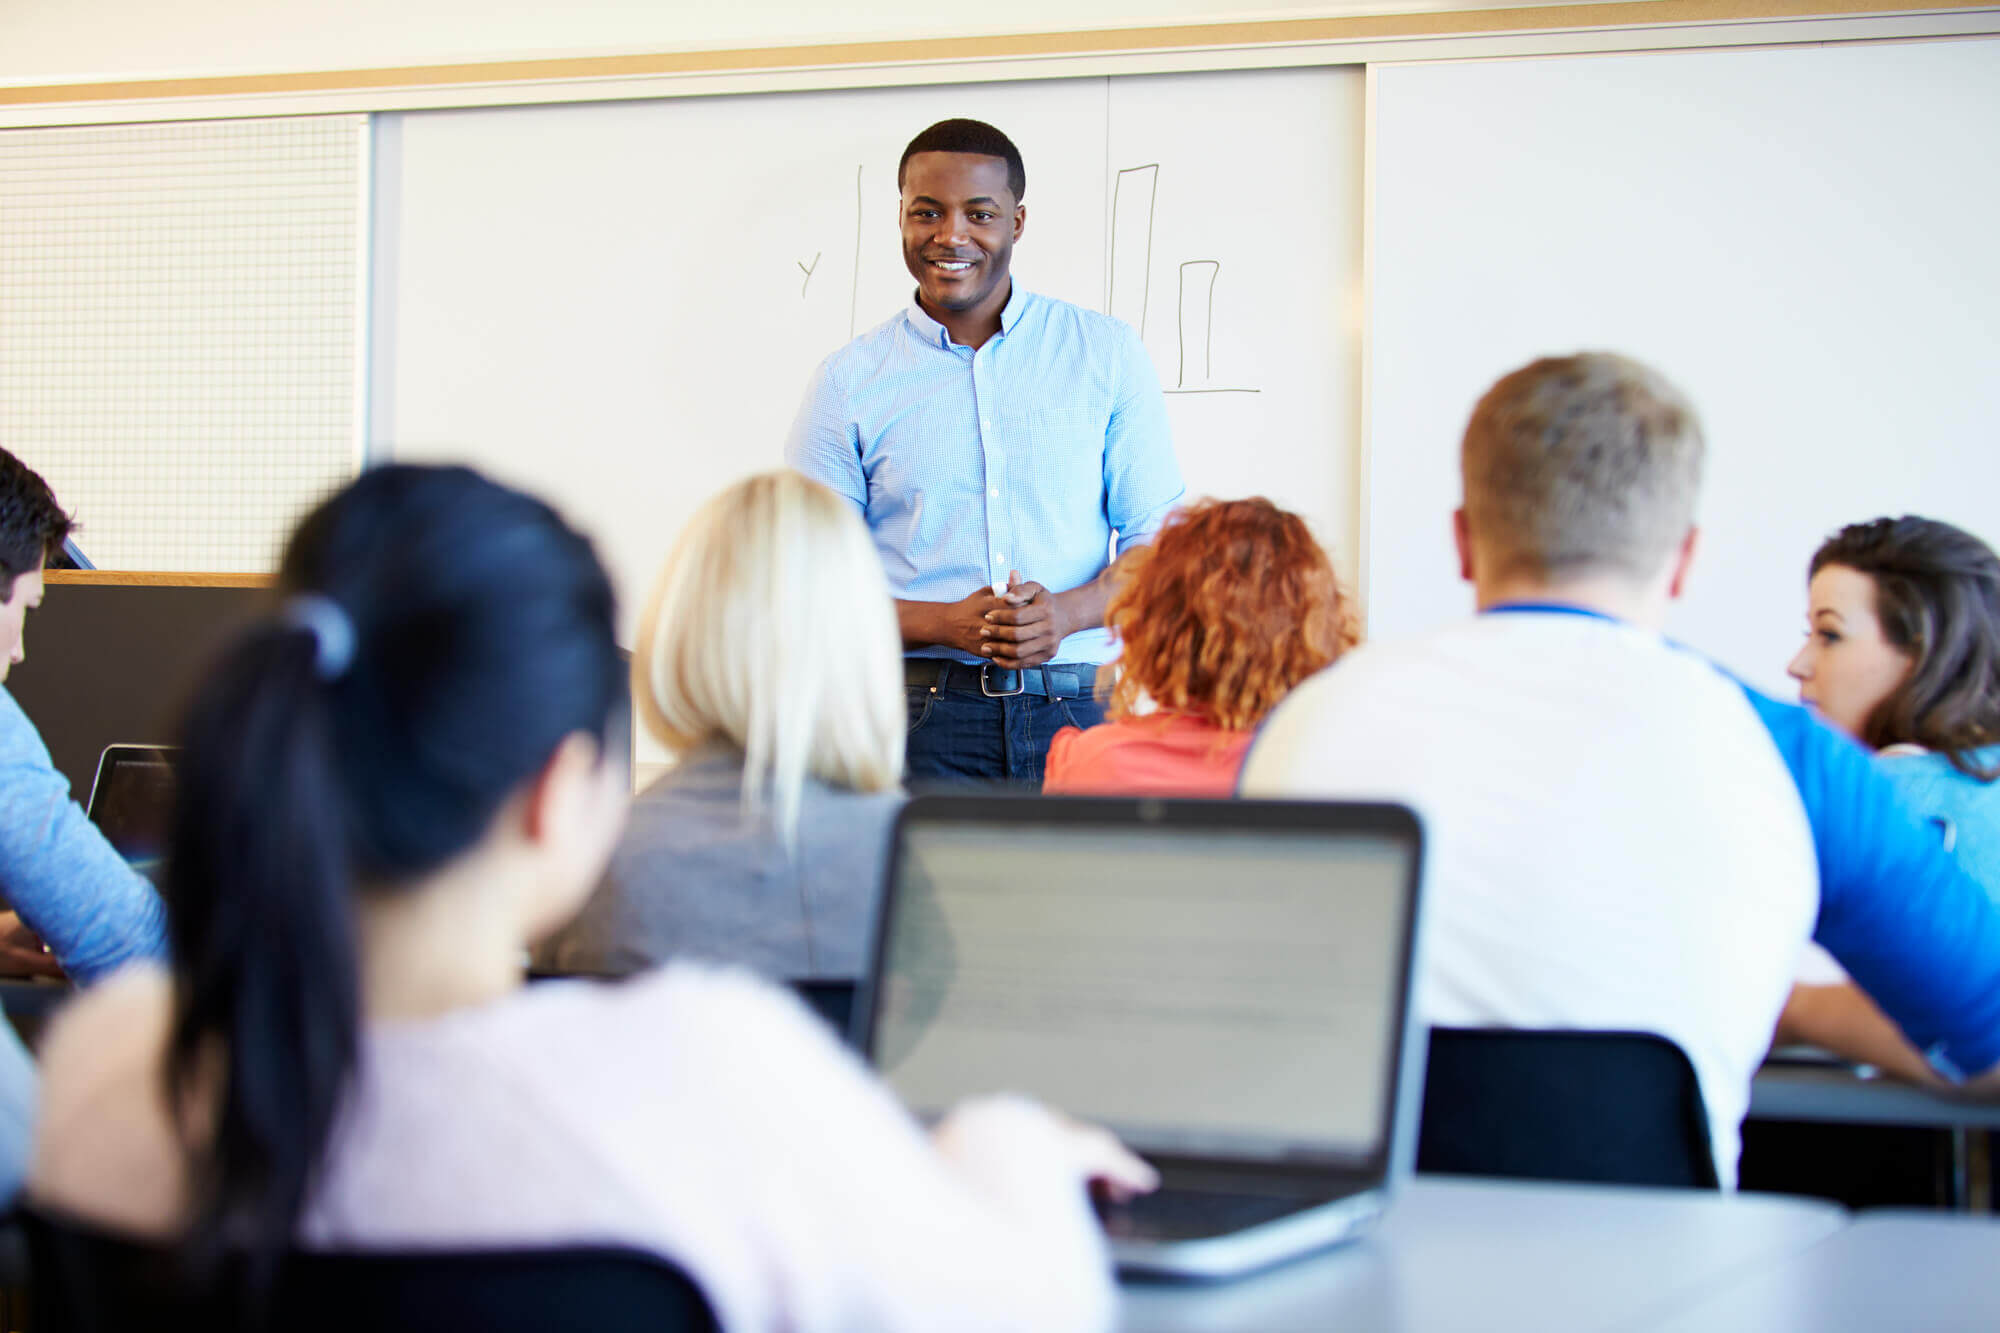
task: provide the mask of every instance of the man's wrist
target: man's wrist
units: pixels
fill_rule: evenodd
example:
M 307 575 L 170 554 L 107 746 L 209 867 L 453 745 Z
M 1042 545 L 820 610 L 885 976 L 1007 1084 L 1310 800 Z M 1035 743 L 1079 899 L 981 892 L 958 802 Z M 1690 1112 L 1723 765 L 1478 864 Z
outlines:
M 900 636 L 904 650 L 930 646 L 939 627 L 939 604 L 898 599 L 896 603 Z
M 1083 626 L 1077 623 L 1079 617 L 1076 605 L 1078 596 L 1085 589 L 1074 589 L 1063 593 L 1052 595 L 1051 618 L 1056 639 L 1055 651 L 1059 651 L 1061 643 Z

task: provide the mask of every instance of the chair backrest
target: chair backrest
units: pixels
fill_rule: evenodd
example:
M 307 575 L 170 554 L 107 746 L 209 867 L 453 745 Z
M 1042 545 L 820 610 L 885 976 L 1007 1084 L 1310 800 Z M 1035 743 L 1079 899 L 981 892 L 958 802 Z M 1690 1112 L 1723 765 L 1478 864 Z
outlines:
M 1718 1185 L 1705 1108 L 1696 1075 L 1685 1053 L 1673 1042 L 1651 1033 L 1433 1028 L 1431 1034 L 1416 1166 L 1419 1171 L 1535 1179 L 1709 1188 Z
M 704 1295 L 678 1267 L 656 1256 L 620 1248 L 581 1247 L 549 1250 L 290 1254 L 283 1259 L 269 1310 L 257 1327 L 289 1333 L 398 1333 L 461 1328 L 490 1333 L 544 1333 L 553 1328 L 584 1328 L 605 1333 L 713 1333 L 718 1325 Z M 250 1328 L 237 1311 L 213 1295 L 193 1291 L 182 1277 L 175 1252 L 106 1232 L 32 1208 L 23 1209 L 32 1268 L 31 1298 L 35 1333 L 98 1333 L 147 1328 L 197 1328 L 216 1333 Z
M 795 993 L 826 1022 L 843 1041 L 852 1043 L 851 1023 L 858 983 L 848 980 L 796 980 L 790 983 Z

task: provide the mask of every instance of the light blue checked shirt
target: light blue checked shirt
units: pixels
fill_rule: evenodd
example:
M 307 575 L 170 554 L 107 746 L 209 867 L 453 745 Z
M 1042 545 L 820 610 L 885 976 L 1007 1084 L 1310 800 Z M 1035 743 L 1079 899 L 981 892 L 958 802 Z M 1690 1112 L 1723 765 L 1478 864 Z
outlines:
M 1024 292 L 1017 282 L 1001 315 L 1001 331 L 977 350 L 956 343 L 914 300 L 908 308 L 828 357 L 815 373 L 787 445 L 788 463 L 852 501 L 869 525 L 896 598 L 954 603 L 984 584 L 1005 583 L 1011 569 L 1057 593 L 1089 583 L 1107 567 L 1114 531 L 1121 551 L 1155 531 L 1184 493 L 1157 375 L 1136 333 L 1125 323 L 1063 301 Z M 1099 664 L 1116 656 L 1109 632 L 1100 627 L 1071 634 L 1053 660 Z M 913 651 L 913 655 L 978 660 L 938 645 Z

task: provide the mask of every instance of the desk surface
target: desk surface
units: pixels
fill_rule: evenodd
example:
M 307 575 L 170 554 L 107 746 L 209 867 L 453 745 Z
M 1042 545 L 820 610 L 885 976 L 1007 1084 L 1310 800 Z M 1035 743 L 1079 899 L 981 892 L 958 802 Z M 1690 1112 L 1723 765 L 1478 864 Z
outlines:
M 1744 1274 L 1648 1329 L 1661 1333 L 1844 1333 L 1892 1329 L 1907 1332 L 2000 1328 L 2000 1284 L 1992 1276 L 2000 1266 L 2000 1221 L 1886 1210 L 1862 1215 L 1846 1228 L 1802 1251 L 1775 1259 L 1755 1272 Z
M 1347 1329 L 1389 1333 L 1412 1331 L 1605 1330 L 1643 1327 L 1680 1310 L 1734 1276 L 1798 1255 L 1842 1229 L 1847 1216 L 1833 1204 L 1774 1197 L 1424 1177 L 1407 1186 L 1372 1236 L 1233 1283 L 1191 1286 L 1135 1281 L 1125 1283 L 1122 1326 L 1126 1333 L 1282 1333 Z
M 1766 1064 L 1753 1078 L 1750 1118 L 1944 1128 L 2000 1129 L 2000 1102 L 1975 1100 L 1939 1093 L 1881 1077 L 1863 1078 L 1845 1066 Z

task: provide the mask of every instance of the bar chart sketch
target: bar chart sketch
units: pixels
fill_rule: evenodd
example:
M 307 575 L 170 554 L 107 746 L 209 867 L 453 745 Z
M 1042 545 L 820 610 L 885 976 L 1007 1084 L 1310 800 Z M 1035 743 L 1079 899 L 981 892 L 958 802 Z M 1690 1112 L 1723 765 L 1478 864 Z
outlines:
M 1113 184 L 1106 285 L 1106 312 L 1133 325 L 1145 339 L 1149 315 L 1153 243 L 1161 168 L 1157 162 L 1118 169 Z M 1173 383 L 1163 388 L 1168 394 L 1259 393 L 1259 388 L 1217 382 L 1214 362 L 1216 294 L 1222 280 L 1222 262 L 1216 258 L 1186 259 L 1177 266 L 1176 312 L 1177 364 Z
M 1152 230 L 1157 201 L 1159 165 L 1155 163 L 1120 169 L 1114 180 L 1107 283 L 1106 312 L 1133 325 L 1144 339 L 1148 314 L 1152 247 Z

